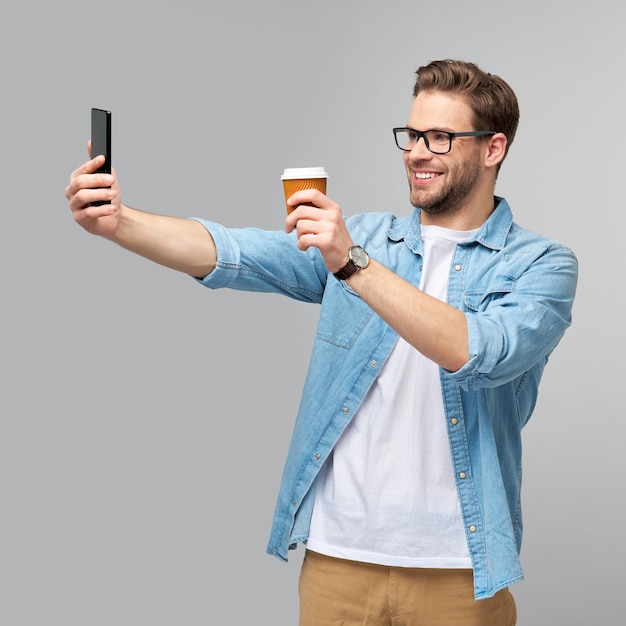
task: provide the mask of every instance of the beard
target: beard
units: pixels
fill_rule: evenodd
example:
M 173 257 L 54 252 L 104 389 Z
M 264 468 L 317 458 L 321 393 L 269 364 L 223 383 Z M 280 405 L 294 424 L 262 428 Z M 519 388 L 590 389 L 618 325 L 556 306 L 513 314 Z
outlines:
M 461 163 L 448 170 L 446 183 L 444 187 L 434 192 L 430 192 L 414 186 L 409 179 L 411 205 L 431 215 L 439 215 L 452 214 L 463 208 L 464 201 L 474 189 L 479 178 L 481 169 L 479 159 L 470 157 Z

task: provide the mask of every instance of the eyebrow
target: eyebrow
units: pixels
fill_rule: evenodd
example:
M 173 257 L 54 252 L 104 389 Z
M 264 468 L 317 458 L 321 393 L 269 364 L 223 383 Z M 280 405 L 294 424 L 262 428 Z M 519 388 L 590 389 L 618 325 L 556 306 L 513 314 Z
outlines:
M 455 132 L 452 128 L 448 127 L 436 126 L 438 127 L 432 127 L 424 129 L 422 132 L 431 131 L 429 130 L 448 132 L 453 133 Z M 421 130 L 411 126 L 409 126 L 407 124 L 406 128 L 408 128 L 412 130 Z M 460 131 L 455 131 L 458 132 Z

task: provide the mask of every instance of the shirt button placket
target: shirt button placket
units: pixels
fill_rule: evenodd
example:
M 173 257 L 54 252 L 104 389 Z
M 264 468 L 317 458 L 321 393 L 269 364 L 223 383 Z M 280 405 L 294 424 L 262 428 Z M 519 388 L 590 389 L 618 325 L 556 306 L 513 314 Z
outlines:
M 459 423 L 459 418 L 453 417 L 449 419 L 452 426 L 457 426 Z M 463 471 L 458 473 L 459 479 L 464 480 L 467 478 L 467 473 Z M 468 529 L 471 534 L 477 532 L 477 527 L 474 525 L 469 525 Z M 459 271 L 462 267 L 459 265 L 455 266 L 455 270 Z

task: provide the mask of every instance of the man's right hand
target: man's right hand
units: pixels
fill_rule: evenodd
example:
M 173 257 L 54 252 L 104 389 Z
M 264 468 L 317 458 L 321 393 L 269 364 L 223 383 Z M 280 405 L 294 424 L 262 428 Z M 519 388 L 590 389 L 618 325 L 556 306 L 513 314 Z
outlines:
M 105 156 L 99 155 L 83 164 L 71 174 L 69 183 L 65 190 L 65 194 L 69 202 L 75 221 L 86 230 L 93 234 L 109 238 L 114 236 L 119 224 L 122 205 L 119 184 L 114 169 L 111 174 L 95 173 L 98 168 L 103 164 Z M 105 204 L 98 206 L 92 206 L 91 202 L 104 200 Z

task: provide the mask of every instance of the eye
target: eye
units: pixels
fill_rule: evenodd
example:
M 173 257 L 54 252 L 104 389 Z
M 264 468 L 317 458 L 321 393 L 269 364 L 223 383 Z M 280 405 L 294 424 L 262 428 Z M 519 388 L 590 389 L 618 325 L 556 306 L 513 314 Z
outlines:
M 432 131 L 428 131 L 428 136 L 429 142 L 434 143 L 440 145 L 447 145 L 450 139 L 448 133 L 444 131 L 430 130 Z

